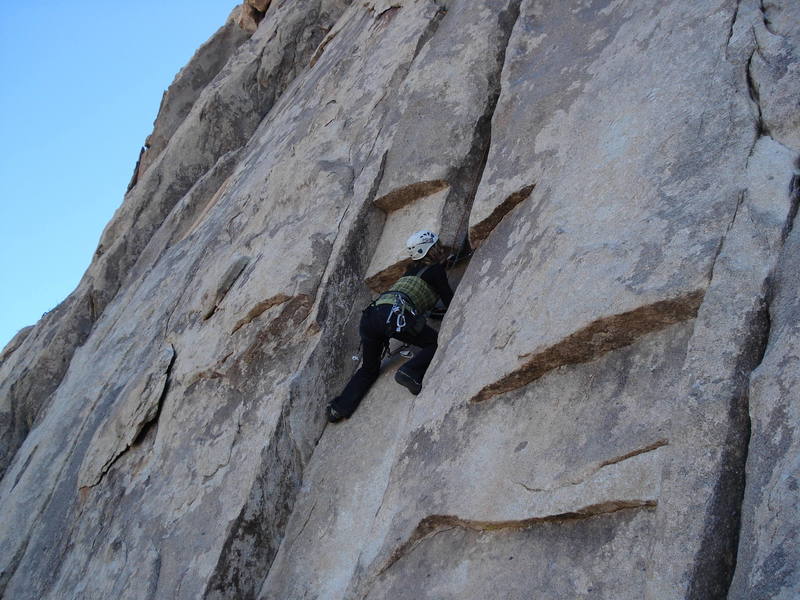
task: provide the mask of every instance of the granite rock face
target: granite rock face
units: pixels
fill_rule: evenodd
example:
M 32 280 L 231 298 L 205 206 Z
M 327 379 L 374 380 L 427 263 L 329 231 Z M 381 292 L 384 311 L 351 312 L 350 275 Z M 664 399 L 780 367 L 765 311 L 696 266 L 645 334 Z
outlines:
M 788 0 L 616 1 L 315 0 L 305 3 L 246 0 L 178 75 L 163 103 L 125 199 L 102 235 L 96 256 L 75 292 L 31 329 L 22 331 L 0 355 L 0 592 L 4 598 L 649 598 L 792 598 L 800 594 L 797 518 L 797 292 L 800 129 L 798 7 Z M 436 229 L 461 262 L 450 275 L 457 294 L 441 325 L 439 349 L 416 398 L 392 380 L 403 358 L 394 353 L 358 411 L 346 422 L 327 426 L 322 409 L 354 370 L 361 309 L 404 269 L 403 240 L 418 228 Z
M 322 37 L 324 29 L 330 27 L 342 10 L 335 1 L 321 1 L 300 7 L 291 3 L 275 9 L 275 16 L 230 59 L 202 91 L 163 149 L 145 171 L 140 168 L 148 162 L 149 151 L 142 156 L 136 183 L 103 232 L 94 259 L 75 292 L 42 320 L 26 339 L 21 349 L 0 366 L 0 420 L 2 452 L 1 470 L 5 470 L 8 460 L 35 421 L 40 410 L 64 377 L 74 350 L 85 342 L 92 328 L 133 270 L 150 268 L 152 263 L 138 260 L 151 238 L 159 232 L 164 221 L 199 185 L 205 187 L 203 201 L 195 198 L 192 208 L 200 215 L 213 195 L 208 188 L 216 190 L 236 163 L 230 159 L 230 153 L 241 149 L 282 91 L 295 76 L 295 71 L 303 68 Z M 166 114 L 156 120 L 156 132 L 171 122 L 171 103 L 161 105 Z M 204 47 L 188 66 L 194 66 L 205 56 Z M 179 76 L 174 85 L 180 86 L 183 80 Z
M 776 276 L 770 310 L 771 331 L 764 359 L 750 377 L 749 408 L 751 419 L 751 435 L 747 459 L 745 496 L 742 511 L 742 529 L 734 579 L 729 598 L 796 598 L 800 585 L 800 575 L 796 566 L 800 560 L 800 500 L 798 496 L 800 441 L 797 430 L 798 416 L 798 363 L 800 356 L 798 345 L 798 328 L 800 324 L 800 306 L 797 286 L 800 273 L 800 229 L 794 229 L 786 243 Z
M 202 92 L 225 65 L 240 45 L 251 36 L 235 23 L 239 15 L 240 8 L 236 8 L 232 12 L 224 26 L 199 48 L 189 63 L 176 75 L 175 79 L 163 96 L 153 131 L 145 141 L 145 151 L 137 167 L 137 171 L 134 175 L 134 184 L 138 177 L 138 172 L 144 173 L 165 148 L 172 136 L 189 113 Z

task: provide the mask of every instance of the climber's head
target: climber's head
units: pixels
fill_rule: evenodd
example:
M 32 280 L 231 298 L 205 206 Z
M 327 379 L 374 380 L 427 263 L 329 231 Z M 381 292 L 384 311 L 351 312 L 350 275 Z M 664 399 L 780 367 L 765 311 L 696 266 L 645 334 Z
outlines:
M 409 255 L 412 260 L 419 260 L 425 257 L 433 246 L 437 244 L 439 238 L 437 234 L 426 230 L 422 230 L 416 232 L 409 237 L 406 244 Z

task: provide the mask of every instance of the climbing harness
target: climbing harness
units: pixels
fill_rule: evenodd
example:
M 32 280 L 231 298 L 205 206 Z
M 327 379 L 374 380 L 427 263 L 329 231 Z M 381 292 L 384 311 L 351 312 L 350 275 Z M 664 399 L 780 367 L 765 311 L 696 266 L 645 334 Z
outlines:
M 438 296 L 428 283 L 423 280 L 421 276 L 430 268 L 429 264 L 414 275 L 401 277 L 390 290 L 382 294 L 374 301 L 372 305 L 392 305 L 386 320 L 387 329 L 386 333 L 388 337 L 393 333 L 401 333 L 410 323 L 405 314 L 409 312 L 413 319 L 413 328 L 417 334 L 425 326 L 424 314 L 430 311 L 436 304 Z M 391 325 L 394 317 L 394 326 Z
M 401 333 L 409 326 L 412 334 L 418 334 L 424 329 L 426 322 L 425 315 L 433 310 L 438 300 L 438 296 L 428 283 L 424 281 L 421 276 L 433 265 L 427 265 L 414 275 L 401 277 L 390 290 L 381 294 L 364 309 L 365 314 L 369 308 L 381 305 L 392 305 L 385 321 L 384 344 L 381 353 L 381 360 L 399 354 L 407 358 L 413 357 L 413 353 L 409 348 L 409 344 L 404 344 L 393 352 L 389 346 L 389 339 L 395 334 Z M 360 362 L 361 358 L 362 341 L 360 342 L 357 353 L 352 355 L 351 359 L 355 362 Z M 441 318 L 441 315 L 432 315 L 432 318 Z M 409 312 L 412 318 L 406 317 Z
M 401 277 L 392 287 L 388 293 L 401 293 L 407 298 L 410 304 L 418 314 L 424 314 L 433 309 L 438 300 L 438 295 L 434 289 L 426 282 L 421 277 L 424 270 L 415 275 Z
M 391 308 L 386 318 L 387 333 L 391 333 L 393 328 L 395 333 L 401 332 L 408 324 L 405 313 L 408 312 L 416 318 L 418 314 L 410 297 L 403 292 L 396 290 L 391 290 L 380 295 L 373 305 L 391 304 Z M 393 316 L 395 319 L 395 327 L 391 326 Z

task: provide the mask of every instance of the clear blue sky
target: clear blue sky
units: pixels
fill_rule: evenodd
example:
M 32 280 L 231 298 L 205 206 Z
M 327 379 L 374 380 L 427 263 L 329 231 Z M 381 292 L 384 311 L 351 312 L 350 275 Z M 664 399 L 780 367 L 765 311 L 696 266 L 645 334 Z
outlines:
M 102 230 L 122 200 L 140 150 L 156 116 L 162 94 L 197 48 L 221 26 L 237 2 L 230 0 L 144 0 L 122 3 L 90 0 L 5 3 L 0 13 L 0 248 L 0 350 L 23 327 L 32 324 L 65 298 L 75 287 L 88 266 Z

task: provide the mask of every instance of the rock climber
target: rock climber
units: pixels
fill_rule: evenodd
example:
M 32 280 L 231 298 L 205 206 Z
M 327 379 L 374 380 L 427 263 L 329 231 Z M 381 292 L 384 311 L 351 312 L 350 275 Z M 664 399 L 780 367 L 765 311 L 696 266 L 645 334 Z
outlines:
M 435 307 L 439 299 L 448 307 L 453 297 L 444 266 L 446 251 L 439 241 L 438 234 L 428 231 L 418 231 L 410 236 L 406 244 L 409 256 L 412 260 L 404 274 L 388 291 L 383 293 L 363 311 L 359 329 L 362 351 L 362 365 L 352 377 L 341 394 L 329 402 L 326 411 L 327 420 L 333 423 L 349 417 L 354 413 L 360 402 L 379 375 L 381 361 L 388 347 L 390 337 L 422 349 L 396 372 L 395 380 L 415 395 L 420 392 L 423 378 L 437 348 L 437 331 L 425 323 L 425 315 Z

